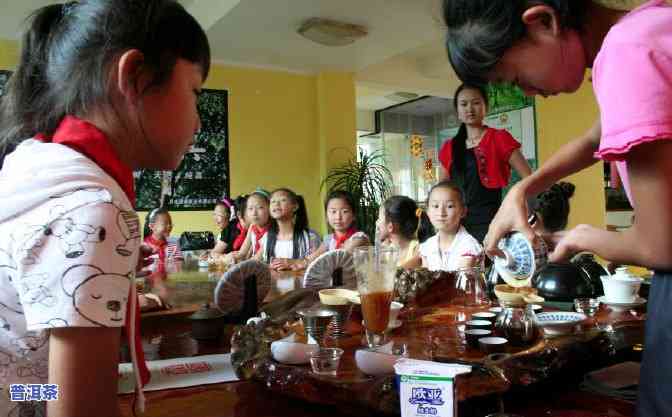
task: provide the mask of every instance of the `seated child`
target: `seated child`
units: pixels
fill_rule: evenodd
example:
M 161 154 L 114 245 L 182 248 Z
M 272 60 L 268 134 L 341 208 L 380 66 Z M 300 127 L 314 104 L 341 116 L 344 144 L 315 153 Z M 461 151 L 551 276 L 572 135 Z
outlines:
M 432 186 L 427 199 L 427 214 L 436 234 L 420 245 L 420 252 L 422 260 L 422 266 L 432 270 L 453 271 L 468 266 L 472 266 L 474 262 L 479 266 L 483 267 L 483 249 L 479 242 L 467 232 L 461 223 L 466 214 L 466 208 L 462 191 L 459 186 L 450 181 L 442 181 Z
M 563 230 L 567 227 L 569 213 L 570 209 L 569 200 L 574 194 L 575 187 L 572 183 L 566 182 L 559 182 L 552 185 L 548 190 L 544 191 L 537 196 L 536 204 L 533 211 L 536 216 L 536 220 L 533 224 L 533 228 L 540 234 L 552 233 Z
M 297 269 L 301 260 L 316 250 L 320 244 L 319 236 L 308 229 L 308 217 L 303 197 L 286 188 L 281 188 L 271 192 L 270 207 L 271 222 L 267 233 L 262 239 L 262 249 L 256 254 L 256 258 L 270 263 L 271 268 L 278 270 Z
M 325 252 L 338 249 L 343 249 L 351 252 L 356 247 L 368 245 L 370 241 L 364 232 L 358 230 L 356 226 L 357 203 L 355 201 L 353 196 L 347 191 L 336 190 L 331 192 L 327 197 L 325 204 L 325 208 L 328 225 L 333 233 L 326 235 L 318 249 L 312 254 L 307 256 L 303 266 L 307 266 L 315 259 Z
M 414 200 L 405 196 L 392 196 L 386 200 L 379 210 L 379 215 L 376 225 L 377 240 L 384 245 L 390 245 L 398 248 L 400 252 L 399 257 L 398 266 L 404 268 L 412 268 L 419 267 L 422 261 L 419 252 L 419 245 L 421 240 L 424 241 L 426 237 L 424 230 L 426 229 L 421 227 L 424 218 L 422 209 L 418 207 Z
M 247 236 L 239 251 L 231 252 L 225 256 L 224 262 L 228 264 L 234 264 L 249 259 L 257 254 L 262 248 L 262 239 L 266 234 L 270 225 L 269 207 L 270 199 L 270 195 L 266 190 L 258 189 L 248 196 L 246 203 L 246 212 L 245 217 L 249 224 Z
M 160 207 L 149 212 L 146 218 L 143 234 L 144 240 L 144 244 L 152 249 L 153 253 L 151 257 L 157 259 L 162 263 L 169 261 L 183 260 L 183 256 L 179 246 L 178 239 L 170 236 L 172 229 L 172 220 L 170 214 L 166 208 Z
M 234 242 L 240 233 L 240 229 L 238 226 L 238 218 L 233 216 L 234 205 L 228 199 L 224 198 L 215 205 L 213 216 L 215 223 L 220 231 L 215 247 L 211 250 L 211 256 L 214 257 L 228 253 L 233 251 L 233 246 Z
M 236 228 L 238 229 L 238 233 L 232 244 L 232 251 L 236 251 L 240 250 L 246 239 L 248 230 L 248 223 L 245 218 L 246 211 L 246 207 L 247 195 L 240 195 L 233 201 L 233 205 L 235 209 L 235 214 L 237 219 Z

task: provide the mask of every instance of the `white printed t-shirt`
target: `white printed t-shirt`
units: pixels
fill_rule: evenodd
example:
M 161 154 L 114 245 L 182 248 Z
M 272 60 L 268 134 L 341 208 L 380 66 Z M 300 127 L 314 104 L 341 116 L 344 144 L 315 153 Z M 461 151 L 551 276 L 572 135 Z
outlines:
M 0 416 L 23 415 L 27 410 L 18 410 L 19 404 L 8 400 L 8 384 L 35 384 L 48 383 L 49 329 L 57 327 L 123 327 L 131 282 L 137 261 L 140 230 L 138 218 L 125 194 L 113 179 L 88 158 L 66 146 L 27 140 L 6 158 L 0 177 L 0 314 L 0 410 Z M 23 403 L 20 407 L 44 407 L 44 403 Z M 60 397 L 69 395 L 61 390 Z

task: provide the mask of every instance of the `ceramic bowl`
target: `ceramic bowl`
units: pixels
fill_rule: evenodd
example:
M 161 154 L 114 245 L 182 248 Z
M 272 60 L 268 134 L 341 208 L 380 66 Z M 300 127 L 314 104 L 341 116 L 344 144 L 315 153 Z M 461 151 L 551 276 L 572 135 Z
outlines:
M 465 331 L 465 338 L 468 345 L 474 347 L 478 347 L 478 342 L 480 338 L 491 336 L 492 332 L 490 330 L 480 329 L 469 329 Z
M 641 278 L 633 276 L 602 276 L 601 279 L 603 285 L 606 301 L 617 303 L 629 303 L 634 302 L 637 298 L 640 287 L 642 282 Z
M 306 364 L 310 362 L 310 357 L 311 353 L 319 351 L 320 347 L 316 344 L 311 344 L 297 343 L 289 339 L 283 339 L 271 343 L 271 352 L 274 359 L 279 362 L 285 364 L 290 364 L 294 365 L 299 364 Z
M 466 330 L 473 329 L 480 329 L 491 330 L 493 323 L 487 320 L 470 320 L 465 322 L 465 326 Z
M 499 353 L 504 351 L 508 343 L 507 339 L 500 337 L 482 337 L 478 339 L 479 349 L 486 354 Z
M 489 311 L 482 311 L 484 312 L 480 312 L 474 313 L 472 315 L 472 320 L 486 320 L 492 322 L 490 323 L 494 323 L 496 319 L 497 315 L 496 313 Z
M 319 297 L 321 302 L 326 305 L 342 305 L 347 304 L 350 302 L 358 304 L 360 303 L 359 297 L 359 293 L 355 291 L 346 289 L 323 289 L 318 292 Z
M 390 353 L 379 351 L 372 349 L 358 349 L 355 354 L 355 361 L 358 368 L 365 374 L 374 376 L 394 374 L 394 365 L 401 356 L 395 355 Z
M 497 284 L 494 289 L 495 294 L 500 304 L 505 304 L 516 305 L 523 304 L 523 293 L 516 292 L 516 288 L 512 287 L 507 284 Z
M 582 321 L 586 319 L 586 315 L 582 313 L 570 312 L 546 312 L 544 313 L 540 313 L 536 315 L 538 325 L 543 328 L 545 335 L 553 336 L 569 334 L 573 333 L 575 326 Z

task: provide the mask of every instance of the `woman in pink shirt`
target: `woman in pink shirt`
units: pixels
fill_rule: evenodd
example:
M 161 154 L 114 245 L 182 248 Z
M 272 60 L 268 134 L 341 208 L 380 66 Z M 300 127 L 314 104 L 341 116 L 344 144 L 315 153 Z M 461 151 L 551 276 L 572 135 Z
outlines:
M 640 265 L 656 270 L 649 297 L 644 357 L 641 370 L 638 416 L 672 416 L 672 384 L 667 383 L 672 371 L 672 315 L 665 311 L 672 300 L 672 261 L 672 137 L 672 6 L 663 0 L 650 0 L 631 12 L 609 9 L 594 2 L 570 0 L 444 0 L 444 16 L 448 30 L 447 45 L 449 59 L 458 76 L 465 82 L 501 81 L 516 84 L 528 94 L 546 96 L 577 91 L 583 81 L 587 68 L 592 68 L 592 80 L 601 118 L 583 135 L 565 144 L 535 173 L 521 181 L 509 192 L 491 225 L 483 245 L 490 255 L 497 253 L 496 244 L 502 236 L 512 230 L 518 230 L 535 240 L 535 234 L 527 222 L 526 197 L 541 192 L 555 182 L 595 163 L 599 159 L 615 162 L 635 212 L 634 226 L 622 232 L 611 232 L 588 225 L 580 225 L 569 231 L 554 235 L 556 245 L 551 257 L 552 261 L 565 260 L 576 252 L 589 251 L 615 263 Z

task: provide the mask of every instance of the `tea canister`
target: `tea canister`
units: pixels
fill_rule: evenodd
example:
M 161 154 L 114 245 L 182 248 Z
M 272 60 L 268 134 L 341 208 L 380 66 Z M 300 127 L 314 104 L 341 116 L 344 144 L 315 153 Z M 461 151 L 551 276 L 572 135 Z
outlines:
M 547 263 L 548 255 L 548 249 L 545 243 L 541 238 L 532 243 L 521 232 L 514 232 L 501 239 L 498 243 L 498 248 L 504 253 L 504 257 L 495 257 L 494 262 L 494 267 L 498 273 L 507 284 L 513 287 L 521 287 L 530 286 L 532 278 L 538 270 Z

